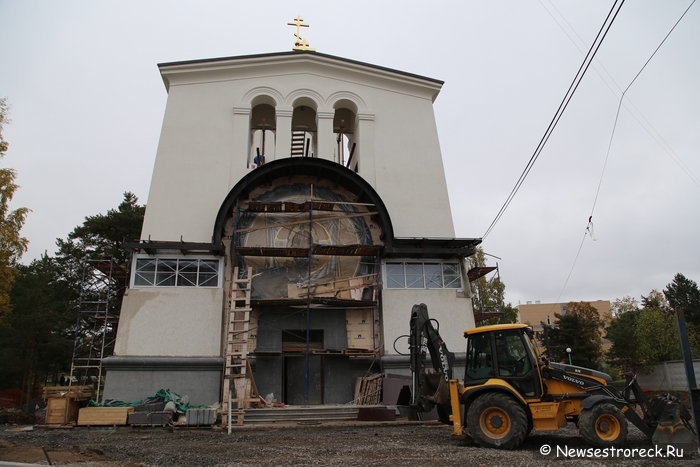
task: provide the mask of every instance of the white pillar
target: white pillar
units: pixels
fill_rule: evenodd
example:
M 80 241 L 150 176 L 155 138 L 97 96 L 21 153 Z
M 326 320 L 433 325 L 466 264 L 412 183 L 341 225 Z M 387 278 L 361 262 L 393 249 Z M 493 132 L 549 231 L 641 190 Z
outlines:
M 247 168 L 250 151 L 250 115 L 251 111 L 250 107 L 233 107 L 233 113 L 232 150 L 229 179 L 229 186 L 233 186 L 241 177 Z
M 333 126 L 334 110 L 317 110 L 317 140 L 315 156 L 316 157 L 333 161 L 333 159 L 337 161 L 337 157 L 334 157 L 336 145 L 335 140 L 335 136 L 333 132 Z
M 292 117 L 294 108 L 277 106 L 276 109 L 276 126 L 275 149 L 274 159 L 281 158 L 287 158 L 291 156 Z
M 357 158 L 358 163 L 359 175 L 376 189 L 376 178 L 375 159 L 374 144 L 375 136 L 374 123 L 375 115 L 368 113 L 360 113 L 358 116 L 358 124 L 356 130 L 357 137 L 356 140 L 357 144 L 353 158 Z

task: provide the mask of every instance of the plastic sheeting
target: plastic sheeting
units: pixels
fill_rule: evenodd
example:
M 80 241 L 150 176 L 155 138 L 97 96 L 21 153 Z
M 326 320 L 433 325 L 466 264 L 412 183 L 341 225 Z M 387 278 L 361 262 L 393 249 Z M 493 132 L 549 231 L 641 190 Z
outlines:
M 208 406 L 201 405 L 197 406 L 189 404 L 189 398 L 186 396 L 181 396 L 178 394 L 167 389 L 159 389 L 156 393 L 142 400 L 128 402 L 116 400 L 113 400 L 102 403 L 95 402 L 94 400 L 90 400 L 89 405 L 99 407 L 134 407 L 140 405 L 144 405 L 156 402 L 173 402 L 175 405 L 178 413 L 185 413 L 188 409 L 199 408 L 207 408 Z

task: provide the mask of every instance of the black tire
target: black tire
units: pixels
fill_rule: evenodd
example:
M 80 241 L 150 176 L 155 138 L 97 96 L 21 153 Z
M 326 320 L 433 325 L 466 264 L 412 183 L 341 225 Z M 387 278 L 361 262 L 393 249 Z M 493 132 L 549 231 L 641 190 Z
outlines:
M 528 434 L 528 419 L 524 408 L 520 402 L 505 393 L 497 392 L 490 392 L 478 396 L 471 405 L 467 414 L 467 433 L 479 446 L 501 449 L 514 449 L 522 443 Z
M 599 447 L 607 447 L 620 446 L 625 442 L 628 432 L 628 426 L 627 421 L 622 413 L 616 406 L 610 403 L 599 403 L 591 408 L 583 410 L 579 418 L 578 423 L 579 432 L 584 440 L 593 445 Z

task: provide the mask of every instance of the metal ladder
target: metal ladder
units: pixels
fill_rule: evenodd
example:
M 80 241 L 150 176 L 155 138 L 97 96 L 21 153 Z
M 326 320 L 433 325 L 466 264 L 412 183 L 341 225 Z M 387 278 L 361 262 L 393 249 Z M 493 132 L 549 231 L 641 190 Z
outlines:
M 259 397 L 251 397 L 251 390 L 257 392 L 248 361 L 248 343 L 251 307 L 250 305 L 251 291 L 252 268 L 248 268 L 246 278 L 239 279 L 239 268 L 235 267 L 231 282 L 227 328 L 227 339 L 225 356 L 224 379 L 223 389 L 224 395 L 224 405 L 223 410 L 227 415 L 228 434 L 230 434 L 234 415 L 236 419 L 236 426 L 242 426 L 244 419 L 244 409 L 251 402 L 257 401 Z M 236 407 L 234 411 L 233 407 L 234 403 Z
M 305 131 L 292 131 L 291 148 L 291 157 L 301 157 L 308 156 L 308 145 L 309 143 Z

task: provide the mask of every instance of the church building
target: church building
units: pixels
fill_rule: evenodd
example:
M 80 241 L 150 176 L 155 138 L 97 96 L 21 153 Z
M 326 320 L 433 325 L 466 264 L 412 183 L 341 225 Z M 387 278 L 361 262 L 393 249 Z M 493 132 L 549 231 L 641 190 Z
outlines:
M 122 304 L 114 355 L 104 359 L 106 399 L 138 400 L 163 387 L 189 397 L 193 404 L 215 405 L 225 401 L 228 375 L 251 370 L 258 393 L 289 405 L 344 404 L 354 400 L 356 379 L 374 373 L 407 370 L 407 336 L 412 305 L 424 302 L 441 325 L 440 332 L 452 351 L 463 352 L 463 331 L 475 325 L 465 259 L 473 254 L 481 239 L 455 237 L 433 106 L 443 83 L 439 80 L 309 50 L 287 52 L 165 63 L 158 65 L 168 96 L 140 241 L 125 245 L 132 251 L 130 283 Z M 243 335 L 245 344 L 232 360 L 232 342 Z M 233 361 L 246 362 L 241 369 L 232 369 Z

